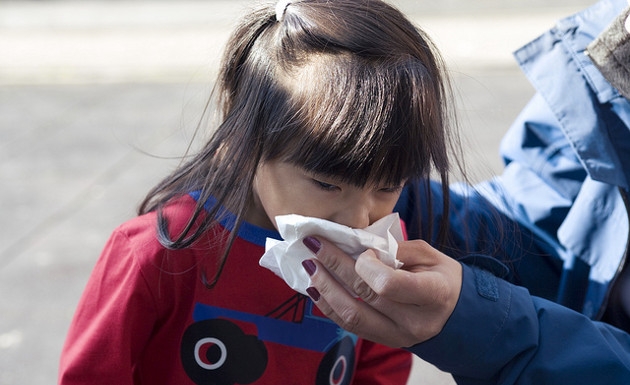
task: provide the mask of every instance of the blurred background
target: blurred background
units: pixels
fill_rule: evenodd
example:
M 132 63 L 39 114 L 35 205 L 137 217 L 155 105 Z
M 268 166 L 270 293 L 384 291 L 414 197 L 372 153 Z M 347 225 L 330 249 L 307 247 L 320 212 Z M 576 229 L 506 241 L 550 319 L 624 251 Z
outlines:
M 55 383 L 60 350 L 77 302 L 101 248 L 114 227 L 134 215 L 136 207 L 150 187 L 175 167 L 194 131 L 211 88 L 222 47 L 236 19 L 250 7 L 252 0 L 158 1 L 0 1 L 0 385 L 42 385 Z M 466 145 L 467 163 L 474 180 L 484 179 L 501 170 L 498 147 L 501 136 L 534 92 L 512 59 L 511 52 L 552 27 L 555 21 L 595 2 L 582 0 L 401 0 L 392 2 L 429 33 L 445 55 L 454 81 L 461 127 Z M 418 360 L 410 384 L 453 384 L 451 377 Z

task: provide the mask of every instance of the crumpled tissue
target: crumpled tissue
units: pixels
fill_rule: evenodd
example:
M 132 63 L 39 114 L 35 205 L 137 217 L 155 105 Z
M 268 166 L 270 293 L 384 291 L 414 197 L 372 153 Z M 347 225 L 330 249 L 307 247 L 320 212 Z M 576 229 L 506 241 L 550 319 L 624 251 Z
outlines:
M 260 265 L 270 270 L 280 277 L 293 289 L 303 294 L 310 285 L 310 278 L 302 266 L 302 261 L 315 257 L 313 253 L 303 244 L 302 239 L 308 236 L 321 236 L 334 243 L 342 250 L 354 258 L 369 248 L 374 250 L 378 258 L 387 265 L 394 268 L 400 268 L 403 264 L 396 259 L 398 242 L 403 240 L 403 233 L 398 213 L 393 213 L 380 219 L 364 229 L 354 229 L 344 225 L 322 219 L 302 216 L 294 214 L 279 216 L 275 217 L 278 230 L 284 241 L 267 238 L 266 243 L 266 251 L 259 261 Z

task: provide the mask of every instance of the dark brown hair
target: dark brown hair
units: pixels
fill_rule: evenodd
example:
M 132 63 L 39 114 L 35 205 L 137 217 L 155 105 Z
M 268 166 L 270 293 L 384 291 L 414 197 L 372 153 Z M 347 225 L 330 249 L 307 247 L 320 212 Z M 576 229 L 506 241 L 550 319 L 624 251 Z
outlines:
M 239 24 L 228 42 L 215 91 L 219 121 L 210 139 L 200 151 L 150 191 L 140 207 L 140 213 L 158 210 L 160 242 L 167 248 L 187 248 L 214 224 L 224 210 L 236 215 L 235 227 L 229 236 L 217 275 L 207 283 L 210 287 L 216 281 L 251 197 L 252 182 L 258 163 L 276 159 L 287 161 L 319 174 L 331 175 L 358 186 L 371 182 L 395 183 L 424 180 L 436 175 L 442 183 L 445 210 L 439 231 L 445 236 L 448 218 L 448 184 L 450 140 L 448 84 L 442 60 L 428 37 L 392 6 L 377 0 L 304 0 L 293 2 L 287 7 L 282 22 L 276 19 L 274 4 L 263 5 L 249 13 Z M 167 232 L 167 220 L 161 210 L 171 199 L 192 191 L 201 192 L 197 207 L 184 232 L 172 237 Z M 204 209 L 203 205 L 211 196 L 216 202 L 212 207 Z

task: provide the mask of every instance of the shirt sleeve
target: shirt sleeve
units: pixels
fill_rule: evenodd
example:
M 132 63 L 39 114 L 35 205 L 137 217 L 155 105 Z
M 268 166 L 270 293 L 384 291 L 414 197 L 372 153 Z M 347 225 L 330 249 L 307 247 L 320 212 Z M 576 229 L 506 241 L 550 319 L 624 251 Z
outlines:
M 126 235 L 120 232 L 115 232 L 106 245 L 91 275 L 77 308 L 62 351 L 58 383 L 63 385 L 82 384 L 115 384 L 120 385 L 133 384 L 133 366 L 150 336 L 156 316 L 155 303 L 135 258 Z
M 608 324 L 592 321 L 583 315 L 549 301 L 531 296 L 526 289 L 511 284 L 490 274 L 486 271 L 464 265 L 464 277 L 461 296 L 454 312 L 440 334 L 429 341 L 410 347 L 410 351 L 441 369 L 452 374 L 458 384 L 507 384 L 522 385 L 589 384 L 604 383 L 608 385 L 627 384 L 630 378 L 630 336 Z
M 394 385 L 398 384 L 403 385 L 407 384 L 411 370 L 412 364 L 412 355 L 407 351 L 403 349 L 394 349 L 366 340 L 360 339 L 359 346 L 358 361 L 353 380 L 353 384 L 362 385 L 384 385 L 389 384 Z

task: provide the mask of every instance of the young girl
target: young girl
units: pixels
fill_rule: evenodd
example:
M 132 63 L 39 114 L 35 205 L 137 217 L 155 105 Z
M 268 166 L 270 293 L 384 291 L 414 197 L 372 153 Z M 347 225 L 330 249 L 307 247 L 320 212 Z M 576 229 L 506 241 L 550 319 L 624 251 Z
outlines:
M 291 290 L 280 278 L 258 265 L 267 237 L 279 238 L 274 221 L 276 215 L 293 213 L 325 219 L 360 229 L 391 213 L 405 183 L 440 174 L 444 186 L 448 186 L 446 103 L 442 65 L 429 39 L 394 8 L 377 0 L 305 0 L 260 6 L 243 19 L 229 41 L 217 84 L 219 123 L 201 151 L 151 190 L 139 209 L 140 216 L 122 225 L 113 233 L 97 263 L 76 312 L 61 358 L 59 384 L 350 384 L 405 384 L 412 364 L 409 353 L 368 342 L 344 331 L 315 310 L 310 299 Z

